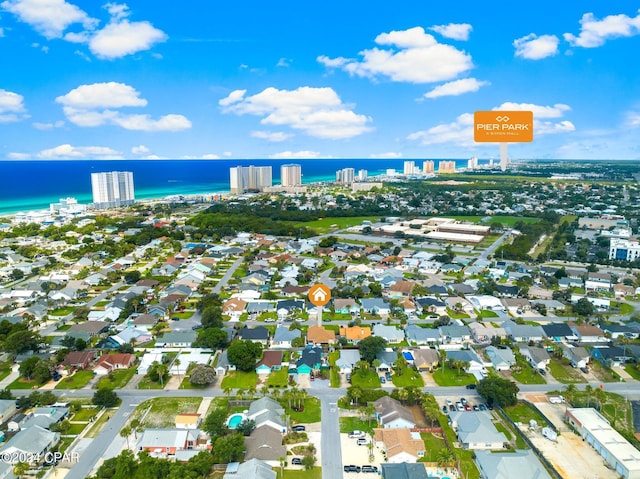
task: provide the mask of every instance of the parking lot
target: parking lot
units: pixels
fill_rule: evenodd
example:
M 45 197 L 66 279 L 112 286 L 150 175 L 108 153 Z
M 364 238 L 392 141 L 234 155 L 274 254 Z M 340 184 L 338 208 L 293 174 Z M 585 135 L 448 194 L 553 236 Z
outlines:
M 349 438 L 347 433 L 341 433 L 340 436 L 342 455 L 344 465 L 357 465 L 355 466 L 372 465 L 380 469 L 380 464 L 385 462 L 383 450 L 374 445 L 373 449 L 374 461 L 369 461 L 369 452 L 370 450 L 368 446 L 357 446 L 357 438 Z M 374 477 L 374 474 L 368 473 L 344 472 L 345 477 L 354 478 L 360 477 L 364 478 L 369 477 Z M 371 437 L 367 435 L 367 439 L 371 441 Z

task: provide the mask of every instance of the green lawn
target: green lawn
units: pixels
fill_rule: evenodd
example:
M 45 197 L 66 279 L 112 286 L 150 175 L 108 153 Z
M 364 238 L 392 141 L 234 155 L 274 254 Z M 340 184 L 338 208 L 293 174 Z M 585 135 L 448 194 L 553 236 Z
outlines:
M 68 430 L 65 434 L 72 435 L 77 435 L 81 433 L 87 426 L 90 423 L 83 423 L 79 424 L 71 424 L 70 428 Z
M 392 380 L 394 385 L 400 387 L 407 387 L 411 386 L 424 387 L 424 382 L 422 376 L 415 370 L 411 368 L 405 368 L 403 373 L 401 376 L 397 374 L 392 375 Z
M 155 389 L 164 389 L 165 384 L 166 386 L 166 380 L 163 385 L 159 382 L 156 382 L 151 380 L 147 377 L 146 376 L 142 378 L 142 379 L 138 384 L 138 389 L 148 389 L 146 390 Z
M 474 460 L 474 454 L 473 450 L 454 449 L 454 453 L 460 462 L 460 467 L 466 479 L 480 479 L 480 474 Z M 439 414 L 439 423 L 447 437 L 450 445 L 458 441 L 457 437 L 455 433 L 448 423 L 446 416 Z
M 78 370 L 72 375 L 61 380 L 55 387 L 55 389 L 79 389 L 85 386 L 94 376 L 93 371 Z
M 91 438 L 95 438 L 99 433 L 107 422 L 111 414 L 109 411 L 105 411 L 93 424 L 84 437 Z M 63 438 L 66 439 L 68 438 Z
M 135 373 L 136 368 L 135 366 L 130 368 L 117 370 L 114 371 L 100 379 L 97 384 L 97 388 L 103 388 L 116 389 L 124 387 L 128 383 Z
M 446 448 L 446 444 L 444 439 L 431 433 L 421 433 L 420 435 L 425 445 L 425 456 L 421 457 L 418 462 L 436 462 L 436 456 L 439 451 Z
M 75 439 L 75 437 L 65 437 L 61 438 L 57 446 L 57 450 L 60 452 L 64 453 L 66 450 L 71 444 Z
M 34 380 L 27 380 L 23 378 L 19 378 L 8 385 L 7 389 L 11 390 L 16 389 L 36 389 L 43 385 L 38 383 Z
M 299 423 L 312 423 L 321 421 L 321 412 L 320 399 L 313 397 L 309 397 L 304 400 L 304 411 L 298 412 L 289 409 L 286 400 L 283 405 L 287 413 L 290 417 L 292 424 Z
M 196 413 L 202 401 L 202 397 L 159 397 L 151 399 L 145 401 L 138 406 L 132 416 L 132 418 L 142 419 L 146 412 L 142 426 L 146 428 L 153 428 L 174 427 L 175 415 L 183 413 Z
M 597 377 L 599 381 L 604 382 L 619 382 L 620 380 L 618 375 L 610 369 L 603 366 L 600 362 L 596 361 L 592 361 L 589 367 L 592 373 Z
M 358 386 L 362 388 L 376 388 L 380 387 L 380 380 L 377 373 L 375 371 L 368 369 L 358 369 L 356 372 L 352 373 L 351 382 L 353 386 Z
M 617 303 L 615 303 L 611 304 L 611 308 L 619 308 L 619 312 L 615 313 L 617 314 L 622 315 L 630 315 L 634 313 L 634 307 L 631 305 L 627 303 L 621 302 Z
M 471 317 L 466 313 L 462 312 L 457 312 L 450 308 L 447 308 L 446 310 L 449 317 L 453 319 L 467 319 Z
M 489 310 L 480 310 L 478 313 L 478 317 L 483 319 L 488 318 L 494 318 L 499 317 L 497 313 L 493 311 Z
M 476 380 L 474 376 L 463 371 L 459 374 L 457 370 L 452 370 L 445 362 L 444 369 L 440 367 L 431 374 L 435 382 L 440 386 L 458 386 L 476 383 Z
M 627 364 L 624 369 L 627 373 L 635 379 L 640 381 L 640 369 L 638 364 Z
M 551 358 L 549 365 L 550 372 L 559 382 L 567 384 L 572 383 L 583 383 L 587 382 L 577 369 L 573 368 L 569 365 L 562 362 L 562 360 L 555 358 Z
M 222 389 L 230 388 L 231 389 L 247 389 L 251 388 L 256 387 L 258 378 L 257 372 L 256 374 L 255 371 L 247 372 L 237 371 L 233 371 L 226 374 L 223 379 L 221 385 Z
M 176 317 L 180 319 L 188 319 L 192 317 L 194 315 L 195 311 L 185 311 L 187 312 L 182 312 L 172 313 L 172 317 Z
M 314 230 L 319 234 L 327 233 L 332 231 L 332 225 L 336 225 L 338 229 L 343 229 L 352 226 L 360 225 L 363 221 L 368 220 L 373 222 L 377 222 L 380 219 L 379 216 L 366 216 L 362 217 L 345 217 L 323 218 L 313 221 L 301 223 L 294 223 Z
M 65 306 L 67 307 L 63 307 L 55 309 L 50 312 L 49 313 L 50 316 L 66 316 L 70 314 L 74 311 L 74 307 Z
M 533 368 L 526 360 L 523 356 L 518 353 L 515 354 L 516 360 L 516 365 L 513 366 L 511 370 L 511 374 L 515 380 L 522 384 L 545 384 L 546 382 L 542 375 L 535 370 Z
M 367 433 L 373 433 L 373 428 L 377 426 L 377 421 L 373 417 L 371 421 L 365 421 L 358 417 L 339 417 L 340 429 L 340 433 L 348 433 L 352 431 L 358 430 L 363 431 Z
M 6 378 L 11 372 L 12 371 L 11 368 L 2 368 L 4 369 L 0 369 L 0 381 Z
M 515 422 L 520 422 L 524 424 L 528 424 L 531 419 L 536 420 L 538 425 L 542 426 L 546 425 L 546 420 L 538 412 L 531 408 L 525 403 L 519 403 L 515 405 L 503 408 L 508 417 L 512 419 Z
M 329 353 L 329 363 L 331 367 L 330 372 L 330 385 L 332 388 L 336 388 L 340 387 L 341 379 L 339 369 L 335 365 L 336 361 L 340 358 L 340 351 L 334 351 Z
M 283 368 L 276 371 L 272 371 L 269 375 L 267 382 L 267 386 L 272 387 L 278 387 L 285 388 L 288 384 L 288 368 Z
M 322 467 L 315 467 L 309 471 L 302 469 L 293 470 L 291 469 L 284 469 L 284 477 L 281 476 L 281 467 L 274 467 L 273 469 L 277 475 L 276 479 L 322 479 Z
M 86 408 L 82 407 L 79 411 L 75 413 L 71 419 L 72 421 L 83 422 L 89 421 L 90 418 L 94 416 L 99 412 L 98 408 L 92 407 Z

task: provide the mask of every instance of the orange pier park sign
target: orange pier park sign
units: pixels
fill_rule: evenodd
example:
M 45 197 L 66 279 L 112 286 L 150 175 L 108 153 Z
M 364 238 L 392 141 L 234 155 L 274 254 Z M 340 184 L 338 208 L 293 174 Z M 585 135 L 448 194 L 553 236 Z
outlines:
M 476 111 L 474 114 L 474 140 L 477 142 L 497 142 L 501 143 L 512 142 L 529 142 L 533 141 L 533 111 Z
M 308 293 L 308 297 L 311 303 L 316 306 L 320 307 L 324 306 L 330 302 L 331 296 L 331 292 L 329 287 L 323 284 L 319 283 L 314 285 L 309 289 Z

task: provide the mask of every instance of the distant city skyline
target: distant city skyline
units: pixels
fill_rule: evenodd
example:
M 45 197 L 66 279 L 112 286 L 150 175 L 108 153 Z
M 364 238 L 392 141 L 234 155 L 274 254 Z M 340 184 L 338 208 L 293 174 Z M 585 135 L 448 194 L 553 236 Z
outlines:
M 0 42 L 5 75 L 0 80 L 0 159 L 269 159 L 368 158 L 407 159 L 500 158 L 498 144 L 474 144 L 472 130 L 474 110 L 531 110 L 534 114 L 534 142 L 508 146 L 511 159 L 640 159 L 640 66 L 635 59 L 640 48 L 640 12 L 633 2 L 599 2 L 592 0 L 564 4 L 543 0 L 533 5 L 491 4 L 460 0 L 454 7 L 440 3 L 399 0 L 393 4 L 376 0 L 366 3 L 328 1 L 319 6 L 297 2 L 241 4 L 197 0 L 178 6 L 167 2 L 103 3 L 84 0 L 0 0 Z

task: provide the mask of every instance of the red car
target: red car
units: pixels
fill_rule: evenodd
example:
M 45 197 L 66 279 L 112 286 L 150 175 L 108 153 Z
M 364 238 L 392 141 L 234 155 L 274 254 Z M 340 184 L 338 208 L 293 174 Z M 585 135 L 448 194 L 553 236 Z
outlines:
M 467 411 L 471 411 L 472 409 L 472 407 L 468 404 L 467 404 L 464 407 L 466 412 Z

